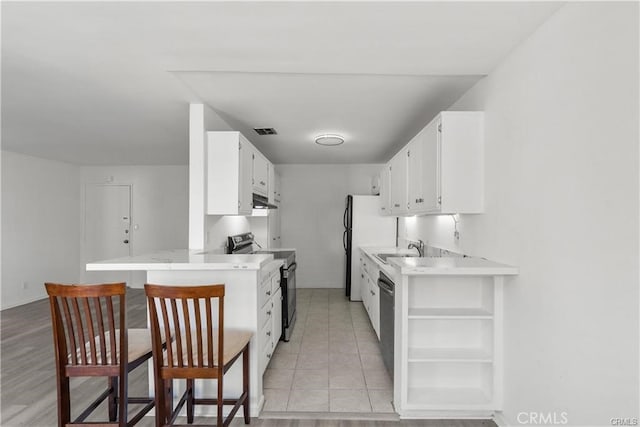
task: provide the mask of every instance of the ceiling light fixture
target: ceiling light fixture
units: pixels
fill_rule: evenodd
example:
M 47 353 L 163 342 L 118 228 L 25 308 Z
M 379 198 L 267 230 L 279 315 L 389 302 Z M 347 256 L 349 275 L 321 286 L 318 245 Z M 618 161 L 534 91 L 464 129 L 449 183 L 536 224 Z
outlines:
M 341 145 L 344 141 L 344 137 L 336 134 L 325 134 L 315 137 L 315 143 L 320 145 L 329 146 L 334 146 Z

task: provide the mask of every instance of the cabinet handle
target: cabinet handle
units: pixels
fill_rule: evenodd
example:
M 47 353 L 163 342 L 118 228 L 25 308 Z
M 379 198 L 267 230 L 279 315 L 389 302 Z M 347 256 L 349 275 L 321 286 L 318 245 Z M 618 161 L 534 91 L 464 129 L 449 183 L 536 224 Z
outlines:
M 267 315 L 269 315 L 269 316 L 273 313 L 270 311 L 271 310 L 267 311 Z
M 385 210 L 386 208 L 385 207 L 381 207 L 381 210 Z
M 266 333 L 267 336 L 271 336 L 271 331 L 269 331 L 267 332 Z
M 399 208 L 400 206 L 400 204 L 394 204 L 394 207 Z
M 361 278 L 365 279 L 364 278 L 364 275 L 362 274 L 361 273 Z
M 270 296 L 271 295 L 271 291 L 269 290 L 270 291 L 266 291 L 266 294 Z
M 272 353 L 267 353 L 267 358 L 269 358 L 270 359 L 272 355 L 270 354 Z
M 260 183 L 263 187 L 264 186 L 267 184 L 263 181 L 260 181 Z
M 375 292 L 371 290 L 370 291 L 371 295 L 375 296 Z

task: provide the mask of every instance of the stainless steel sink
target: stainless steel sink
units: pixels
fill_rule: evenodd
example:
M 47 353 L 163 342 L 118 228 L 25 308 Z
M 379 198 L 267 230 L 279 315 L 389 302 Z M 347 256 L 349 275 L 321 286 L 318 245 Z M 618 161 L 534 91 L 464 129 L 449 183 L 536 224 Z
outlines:
M 416 257 L 419 255 L 415 254 L 407 254 L 387 253 L 380 253 L 374 255 L 382 262 L 386 264 L 387 262 L 387 258 L 394 257 Z

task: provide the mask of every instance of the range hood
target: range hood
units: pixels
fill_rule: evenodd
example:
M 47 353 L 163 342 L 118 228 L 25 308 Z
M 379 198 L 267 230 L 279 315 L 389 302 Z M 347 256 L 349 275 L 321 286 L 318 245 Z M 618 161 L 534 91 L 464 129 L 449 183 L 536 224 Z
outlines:
M 269 203 L 267 197 L 254 193 L 253 194 L 253 208 L 256 209 L 277 209 L 277 206 Z

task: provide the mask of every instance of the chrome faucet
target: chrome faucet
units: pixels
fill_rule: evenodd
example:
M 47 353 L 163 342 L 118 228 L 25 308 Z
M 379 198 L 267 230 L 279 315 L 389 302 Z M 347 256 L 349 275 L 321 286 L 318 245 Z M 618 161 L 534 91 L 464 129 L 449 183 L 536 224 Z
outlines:
M 424 255 L 424 242 L 421 240 L 416 241 L 418 242 L 410 241 L 408 245 L 408 249 L 414 248 L 418 250 L 419 257 L 423 257 Z

